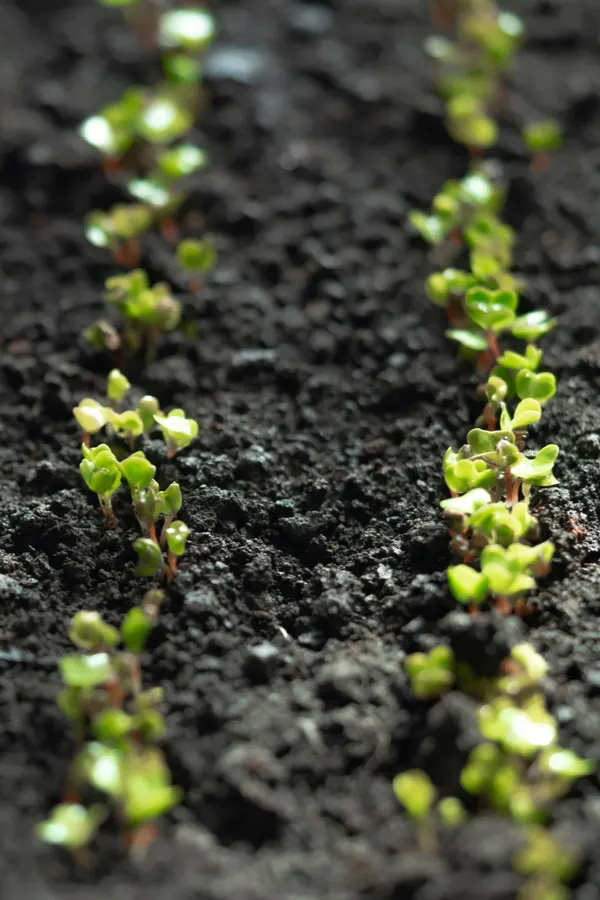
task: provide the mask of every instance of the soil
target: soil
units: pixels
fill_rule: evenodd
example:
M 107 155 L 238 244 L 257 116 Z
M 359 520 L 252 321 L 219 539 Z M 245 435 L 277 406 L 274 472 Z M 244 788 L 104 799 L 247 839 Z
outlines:
M 505 99 L 503 136 L 497 149 L 512 183 L 507 218 L 518 230 L 517 268 L 528 280 L 525 309 L 539 303 L 560 317 L 560 326 L 545 339 L 546 361 L 561 383 L 531 444 L 560 443 L 559 486 L 536 497 L 544 530 L 559 546 L 556 562 L 535 596 L 535 613 L 526 623 L 486 613 L 473 620 L 455 608 L 444 579 L 450 556 L 438 504 L 445 494 L 439 463 L 445 447 L 459 445 L 477 413 L 476 378 L 445 339 L 443 314 L 425 299 L 421 283 L 433 264 L 406 224 L 408 208 L 427 205 L 444 179 L 464 173 L 467 160 L 446 136 L 422 45 L 430 29 L 422 0 L 252 0 L 219 2 L 220 39 L 209 65 L 210 108 L 196 136 L 212 155 L 212 165 L 194 180 L 186 227 L 192 235 L 205 225 L 215 236 L 221 260 L 196 297 L 188 297 L 168 243 L 156 236 L 145 244 L 143 262 L 154 280 L 168 279 L 184 300 L 188 328 L 163 340 L 156 364 L 129 373 L 137 393 L 155 392 L 165 406 L 182 406 L 201 423 L 199 440 L 170 463 L 159 440 L 144 445 L 163 482 L 180 481 L 185 501 L 182 516 L 194 532 L 144 662 L 145 682 L 166 689 L 168 761 L 186 799 L 165 821 L 150 854 L 141 862 L 124 859 L 115 836 L 104 836 L 95 867 L 84 872 L 34 838 L 33 828 L 59 798 L 73 745 L 56 703 L 58 657 L 69 647 L 67 620 L 79 608 L 97 609 L 116 624 L 146 588 L 133 574 L 136 526 L 123 497 L 116 501 L 120 530 L 108 533 L 78 473 L 79 445 L 71 408 L 83 395 L 102 396 L 108 362 L 86 350 L 80 331 L 102 312 L 102 283 L 115 267 L 82 236 L 82 216 L 119 198 L 75 132 L 76 124 L 134 81 L 150 81 L 157 71 L 114 12 L 80 0 L 24 0 L 0 9 L 1 180 L 0 185 L 0 467 L 2 490 L 0 525 L 0 898 L 99 900 L 110 894 L 122 900 L 356 900 L 512 900 L 521 880 L 510 868 L 519 833 L 502 818 L 474 810 L 468 824 L 442 839 L 438 854 L 422 854 L 390 787 L 393 775 L 409 767 L 425 767 L 442 791 L 455 791 L 462 762 L 477 739 L 473 701 L 455 691 L 428 705 L 413 700 L 402 666 L 404 655 L 448 640 L 479 671 L 493 671 L 512 644 L 526 635 L 549 661 L 548 703 L 560 722 L 562 742 L 588 758 L 600 759 L 600 176 L 600 8 L 595 0 L 529 0 L 520 5 L 529 34 Z M 592 775 L 555 807 L 552 824 L 583 860 L 572 892 L 576 900 L 600 898 L 600 784 Z M 532 177 L 516 126 L 527 118 L 557 116 L 566 126 L 567 140 L 544 177 Z

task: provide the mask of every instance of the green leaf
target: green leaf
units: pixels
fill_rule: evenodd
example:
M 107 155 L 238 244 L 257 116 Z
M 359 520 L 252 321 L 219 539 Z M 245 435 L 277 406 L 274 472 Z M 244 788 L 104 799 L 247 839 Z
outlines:
M 139 560 L 134 572 L 135 576 L 152 576 L 156 574 L 162 566 L 163 562 L 161 549 L 155 542 L 147 538 L 138 538 L 132 544 L 134 551 L 138 554 Z
M 182 496 L 180 487 L 178 483 L 172 482 L 165 491 L 160 492 L 159 496 L 163 503 L 165 512 L 172 516 L 177 514 L 180 510 L 182 505 Z
M 107 423 L 110 411 L 100 403 L 90 398 L 83 398 L 77 407 L 73 408 L 73 413 L 83 432 L 90 434 L 94 434 L 101 430 Z
M 457 493 L 463 493 L 474 488 L 481 487 L 491 487 L 495 485 L 497 478 L 496 472 L 489 468 L 483 460 L 478 460 L 474 462 L 470 460 L 460 460 L 455 463 L 446 466 L 444 474 L 446 482 L 449 488 Z
M 517 338 L 529 341 L 535 341 L 550 331 L 557 324 L 557 320 L 550 318 L 545 311 L 537 310 L 515 318 L 511 328 L 512 334 Z
M 515 317 L 515 313 L 518 303 L 518 298 L 515 291 L 507 290 L 497 290 L 493 291 L 482 287 L 472 287 L 466 292 L 465 304 L 468 315 L 477 325 L 486 330 L 499 331 L 511 325 Z
M 517 405 L 511 421 L 511 425 L 512 429 L 517 430 L 526 428 L 530 425 L 539 421 L 541 417 L 541 407 L 539 402 L 534 399 L 524 399 Z
M 97 804 L 88 808 L 76 803 L 65 803 L 55 806 L 48 819 L 36 826 L 36 835 L 44 842 L 66 848 L 70 850 L 75 850 L 85 847 L 91 842 L 108 813 L 105 807 Z
M 144 649 L 149 635 L 153 627 L 153 623 L 143 611 L 138 607 L 133 607 L 127 614 L 123 622 L 121 630 L 122 640 L 127 650 L 135 655 L 140 655 Z
M 119 750 L 102 743 L 93 741 L 87 744 L 76 759 L 74 766 L 84 773 L 87 780 L 92 786 L 106 794 L 117 797 L 122 793 L 124 783 L 123 758 L 123 752 Z
M 482 507 L 491 503 L 491 497 L 488 491 L 482 488 L 476 488 L 469 491 L 460 497 L 449 498 L 441 502 L 440 505 L 448 514 L 455 515 L 470 516 Z
M 538 766 L 543 772 L 572 780 L 592 774 L 596 769 L 596 762 L 592 760 L 587 760 L 580 757 L 573 751 L 560 748 L 552 748 L 541 754 L 538 760 Z
M 90 652 L 102 650 L 106 647 L 115 647 L 119 639 L 118 630 L 104 622 L 100 614 L 95 611 L 80 611 L 73 616 L 69 636 L 73 643 L 81 649 Z
M 94 718 L 92 722 L 92 732 L 97 740 L 103 742 L 117 742 L 122 738 L 127 736 L 132 729 L 133 725 L 132 717 L 122 710 L 118 709 L 107 709 L 99 712 Z
M 438 811 L 444 825 L 450 828 L 455 828 L 464 823 L 467 819 L 467 813 L 464 806 L 459 799 L 452 797 L 443 797 L 438 804 Z
M 195 420 L 186 418 L 183 410 L 179 409 L 174 409 L 167 416 L 155 415 L 154 419 L 161 429 L 169 450 L 171 456 L 188 446 L 198 433 L 198 425 Z
M 484 334 L 466 329 L 453 328 L 446 330 L 445 334 L 448 338 L 457 342 L 468 349 L 478 351 L 484 351 L 488 349 L 488 339 Z
M 439 244 L 444 240 L 447 235 L 447 229 L 442 219 L 438 216 L 429 216 L 419 211 L 412 210 L 408 215 L 408 220 L 413 227 L 427 243 L 435 245 Z
M 523 131 L 523 138 L 528 149 L 534 153 L 543 153 L 556 150 L 561 147 L 563 140 L 563 132 L 559 124 L 553 120 L 545 120 L 539 122 L 526 125 Z
M 397 798 L 405 808 L 411 818 L 417 821 L 422 821 L 430 814 L 435 798 L 435 789 L 428 776 L 420 770 L 409 770 L 393 778 L 393 789 Z
M 549 401 L 556 393 L 556 378 L 552 373 L 548 372 L 537 373 L 526 370 L 522 370 L 517 374 L 516 383 L 516 388 L 518 396 L 522 399 L 535 399 L 542 405 Z
M 514 478 L 520 478 L 526 481 L 529 481 L 548 476 L 552 476 L 552 469 L 559 452 L 558 446 L 554 444 L 549 444 L 537 453 L 533 460 L 523 457 L 521 461 L 512 468 L 512 474 Z
M 469 566 L 462 564 L 454 566 L 450 566 L 447 571 L 448 581 L 449 587 L 452 594 L 457 601 L 464 604 L 481 604 L 486 598 L 488 591 L 488 586 L 486 577 Z
M 154 478 L 156 472 L 156 468 L 146 457 L 143 451 L 137 451 L 122 461 L 120 465 L 124 477 L 128 485 L 132 491 L 141 491 L 146 489 Z
M 201 240 L 187 239 L 180 242 L 177 248 L 176 255 L 178 263 L 184 270 L 192 272 L 203 273 L 209 272 L 214 268 L 217 257 L 216 248 L 212 240 L 208 239 Z
M 115 402 L 120 403 L 131 388 L 131 384 L 124 374 L 119 370 L 115 368 L 109 373 L 107 381 L 107 395 L 109 399 Z
M 140 401 L 137 411 L 143 423 L 145 433 L 150 433 L 155 426 L 154 416 L 161 413 L 158 399 L 150 395 L 144 395 Z
M 175 521 L 166 528 L 166 537 L 167 543 L 170 553 L 179 556 L 183 555 L 185 551 L 185 546 L 190 533 L 190 530 L 186 524 L 180 521 Z
M 167 95 L 156 95 L 147 104 L 140 118 L 138 125 L 138 131 L 141 138 L 153 144 L 168 144 L 189 131 L 193 124 L 193 116 L 191 112 Z
M 108 653 L 102 652 L 89 655 L 74 654 L 63 656 L 59 661 L 59 670 L 63 681 L 67 686 L 84 688 L 98 686 L 110 680 L 113 676 L 113 671 L 111 659 Z
M 177 180 L 187 176 L 205 167 L 208 163 L 208 159 L 206 153 L 198 147 L 187 142 L 176 147 L 168 149 L 159 155 L 158 160 L 158 165 L 163 175 L 169 179 Z
M 541 361 L 543 355 L 542 350 L 536 347 L 532 344 L 528 344 L 524 354 L 520 354 L 510 350 L 506 351 L 498 358 L 497 363 L 505 368 L 518 370 L 527 369 L 534 372 L 538 367 Z
M 121 413 L 112 412 L 110 416 L 110 421 L 116 433 L 120 436 L 125 438 L 138 437 L 143 433 L 143 422 L 137 412 L 133 410 L 126 410 Z
M 495 451 L 500 441 L 507 441 L 513 444 L 515 439 L 512 431 L 508 430 L 503 430 L 489 431 L 479 428 L 475 428 L 468 431 L 467 440 L 473 454 L 479 455 Z
M 171 48 L 182 48 L 188 51 L 197 52 L 206 49 L 216 36 L 216 25 L 214 17 L 207 11 L 203 9 L 177 9 L 164 13 L 159 19 L 159 43 L 162 47 Z

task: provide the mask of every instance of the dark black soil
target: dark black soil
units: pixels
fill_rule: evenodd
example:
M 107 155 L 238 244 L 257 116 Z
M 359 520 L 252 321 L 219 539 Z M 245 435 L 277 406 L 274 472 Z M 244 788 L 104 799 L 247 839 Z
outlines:
M 185 302 L 196 336 L 171 335 L 148 372 L 131 374 L 139 392 L 155 391 L 166 406 L 182 406 L 202 424 L 198 442 L 169 464 L 158 441 L 143 447 L 159 466 L 161 481 L 179 479 L 193 536 L 145 660 L 146 680 L 167 690 L 168 760 L 185 796 L 143 864 L 126 861 L 108 837 L 96 869 L 84 874 L 33 836 L 33 827 L 59 798 L 73 744 L 55 703 L 57 657 L 68 647 L 67 620 L 79 608 L 96 608 L 116 623 L 146 588 L 132 573 L 135 526 L 123 500 L 116 504 L 122 528 L 110 534 L 78 475 L 79 446 L 70 408 L 84 395 L 101 396 L 108 364 L 86 352 L 78 334 L 102 310 L 102 283 L 114 268 L 82 236 L 83 213 L 118 198 L 73 130 L 77 123 L 132 83 L 156 74 L 115 13 L 97 9 L 93 0 L 5 0 L 0 11 L 0 473 L 0 895 L 3 900 L 99 900 L 109 895 L 122 900 L 356 900 L 512 900 L 521 884 L 509 865 L 519 836 L 501 818 L 480 813 L 442 845 L 439 856 L 422 856 L 391 789 L 392 776 L 408 767 L 425 766 L 442 790 L 455 791 L 459 769 L 475 738 L 472 701 L 453 692 L 432 706 L 413 701 L 401 665 L 405 654 L 450 639 L 478 667 L 492 666 L 526 633 L 551 664 L 547 695 L 566 744 L 585 756 L 600 759 L 600 153 L 600 10 L 596 0 L 529 0 L 521 5 L 530 35 L 506 103 L 507 126 L 498 151 L 513 182 L 507 216 L 520 233 L 517 266 L 530 282 L 524 304 L 540 303 L 560 317 L 560 327 L 546 338 L 547 361 L 561 385 L 533 441 L 560 443 L 559 486 L 539 495 L 540 516 L 559 549 L 556 564 L 535 598 L 536 612 L 527 625 L 486 614 L 473 621 L 457 612 L 444 583 L 449 554 L 438 505 L 444 494 L 439 461 L 446 446 L 459 443 L 476 413 L 474 377 L 445 340 L 443 315 L 423 298 L 422 281 L 430 266 L 424 247 L 406 228 L 407 209 L 427 204 L 444 179 L 465 171 L 466 158 L 445 135 L 421 44 L 429 28 L 422 0 L 250 0 L 218 3 L 222 39 L 211 61 L 212 107 L 198 135 L 214 162 L 195 183 L 190 213 L 215 233 L 221 261 L 198 298 Z M 580 900 L 600 897 L 600 784 L 592 776 L 555 808 L 554 823 L 584 859 L 572 896 Z M 515 125 L 527 117 L 559 116 L 567 128 L 567 142 L 544 179 L 531 179 Z M 184 292 L 169 246 L 158 236 L 146 244 L 145 266 Z

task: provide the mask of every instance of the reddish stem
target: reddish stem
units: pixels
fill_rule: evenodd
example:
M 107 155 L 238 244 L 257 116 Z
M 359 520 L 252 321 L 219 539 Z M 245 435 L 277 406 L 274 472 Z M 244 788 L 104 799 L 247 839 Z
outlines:
M 538 152 L 534 154 L 531 163 L 531 169 L 534 174 L 539 175 L 546 174 L 550 167 L 550 158 L 548 154 L 544 152 Z
M 488 333 L 488 342 L 489 350 L 495 361 L 501 354 L 501 352 L 498 343 L 497 338 L 493 331 L 489 330 Z
M 138 240 L 127 240 L 114 250 L 113 255 L 116 263 L 127 269 L 132 269 L 139 265 L 140 259 L 140 248 Z
M 494 431 L 496 427 L 496 417 L 493 410 L 492 406 L 488 403 L 485 407 L 483 413 L 483 419 L 485 424 L 489 431 Z
M 165 240 L 171 243 L 174 243 L 178 241 L 180 234 L 179 226 L 173 217 L 169 217 L 161 220 L 160 227 L 161 233 Z
M 82 442 L 88 449 L 91 445 L 91 437 L 89 433 L 85 432 L 83 432 L 82 437 Z
M 156 530 L 156 526 L 154 521 L 149 520 L 147 523 L 149 537 L 154 543 L 159 544 Z
M 513 610 L 511 605 L 509 601 L 506 597 L 501 596 L 497 596 L 495 602 L 495 609 L 503 615 L 507 616 L 511 614 Z

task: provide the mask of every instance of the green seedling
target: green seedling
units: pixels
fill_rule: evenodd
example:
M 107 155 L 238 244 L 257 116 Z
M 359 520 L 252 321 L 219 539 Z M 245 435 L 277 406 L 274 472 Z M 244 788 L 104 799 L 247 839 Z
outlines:
M 83 443 L 82 450 L 84 457 L 80 465 L 80 472 L 85 483 L 97 496 L 102 509 L 105 515 L 106 522 L 108 527 L 116 527 L 116 520 L 112 506 L 112 497 L 121 483 L 121 470 L 118 462 L 113 452 L 105 443 L 93 448 L 89 448 Z
M 139 577 L 152 577 L 161 571 L 165 571 L 162 554 L 159 544 L 149 538 L 140 537 L 135 540 L 132 545 L 135 552 L 138 556 L 138 562 L 133 574 Z
M 526 458 L 521 454 L 520 460 L 511 470 L 512 477 L 524 482 L 524 493 L 528 494 L 532 486 L 543 487 L 552 486 L 558 483 L 553 471 L 553 466 L 559 452 L 558 445 L 550 444 L 541 449 L 533 459 Z
M 140 606 L 129 611 L 119 631 L 106 623 L 94 612 L 81 612 L 74 617 L 70 631 L 71 638 L 82 653 L 63 657 L 59 662 L 64 688 L 59 698 L 59 706 L 77 726 L 81 746 L 71 766 L 67 791 L 70 801 L 55 808 L 47 821 L 38 826 L 38 835 L 42 840 L 62 846 L 77 854 L 91 842 L 112 809 L 126 830 L 131 845 L 142 843 L 153 836 L 155 820 L 179 801 L 180 791 L 172 787 L 168 770 L 162 754 L 153 745 L 164 735 L 164 723 L 156 707 L 162 696 L 161 690 L 142 691 L 139 659 L 156 620 L 163 596 L 162 592 L 150 591 Z M 105 795 L 106 804 L 83 807 L 80 797 L 88 786 Z
M 73 408 L 73 413 L 82 430 L 82 440 L 86 447 L 90 447 L 90 441 L 91 435 L 98 433 L 109 421 L 110 409 L 91 398 L 83 398 L 77 407 Z
M 156 467 L 152 464 L 147 459 L 143 451 L 138 451 L 121 461 L 121 471 L 130 489 L 133 498 L 134 498 L 149 487 L 154 478 L 156 471 Z
M 168 457 L 171 458 L 183 449 L 185 449 L 198 434 L 198 425 L 195 420 L 186 418 L 185 413 L 182 409 L 174 409 L 166 415 L 155 415 L 154 419 L 160 428 L 167 445 Z
M 174 330 L 179 325 L 181 318 L 181 304 L 173 297 L 168 285 L 161 283 L 150 286 L 148 275 L 144 270 L 134 269 L 129 274 L 109 277 L 105 283 L 107 304 L 116 309 L 123 317 L 122 333 L 120 343 L 130 354 L 136 353 L 145 343 L 147 360 L 151 360 L 155 356 L 156 345 L 161 334 Z
M 466 563 L 448 567 L 447 574 L 449 587 L 452 594 L 459 603 L 475 608 L 479 607 L 486 599 L 488 595 L 488 582 L 484 574 L 478 572 Z
M 195 54 L 205 51 L 215 39 L 216 33 L 216 22 L 207 10 L 198 8 L 199 9 L 175 9 L 165 13 L 160 17 L 159 32 L 159 44 L 166 49 L 176 49 Z
M 208 163 L 208 158 L 205 152 L 196 146 L 188 143 L 184 143 L 160 153 L 157 159 L 157 172 L 166 183 L 177 182 L 205 167 Z
M 193 280 L 190 286 L 192 290 L 197 290 L 199 286 L 199 276 L 211 271 L 215 265 L 217 257 L 215 245 L 210 239 L 201 240 L 187 239 L 179 243 L 176 254 L 178 263 L 183 270 L 193 276 Z
M 109 419 L 111 425 L 117 435 L 127 441 L 132 451 L 137 438 L 143 434 L 144 430 L 142 419 L 136 411 L 131 410 L 127 410 L 119 413 L 112 410 Z
M 520 849 L 513 860 L 514 869 L 528 877 L 519 895 L 519 900 L 568 900 L 570 893 L 565 886 L 576 874 L 579 864 L 577 856 L 559 842 L 550 832 L 538 825 L 528 825 L 525 834 L 525 846 Z
M 454 656 L 451 648 L 441 645 L 434 648 L 428 653 L 417 653 L 409 655 L 405 662 L 405 669 L 409 677 L 412 691 L 419 700 L 426 700 L 438 697 L 451 688 L 455 680 L 454 665 Z
M 455 829 L 465 821 L 466 813 L 462 804 L 457 798 L 451 797 L 442 798 L 436 804 L 437 792 L 429 777 L 422 770 L 409 770 L 393 778 L 393 789 L 396 796 L 417 828 L 418 841 L 421 851 L 429 853 L 436 852 L 438 844 L 434 815 L 436 811 L 444 826 Z
M 121 403 L 131 388 L 131 384 L 125 375 L 118 369 L 112 369 L 108 376 L 107 383 L 107 397 L 111 405 L 117 405 Z
M 168 569 L 167 576 L 168 581 L 172 580 L 176 570 L 178 558 L 182 556 L 185 552 L 186 543 L 190 533 L 190 529 L 182 521 L 174 521 L 164 529 L 168 551 L 168 558 L 167 565 Z
M 556 394 L 556 378 L 551 372 L 543 372 L 537 373 L 527 369 L 520 370 L 516 377 L 516 391 L 519 397 L 524 401 L 531 399 L 537 401 L 541 406 L 546 403 Z
M 168 488 L 158 493 L 158 499 L 161 505 L 161 511 L 164 515 L 164 521 L 161 533 L 160 544 L 164 547 L 168 538 L 168 530 L 172 525 L 182 506 L 182 496 L 180 487 L 178 483 L 173 482 Z
M 500 697 L 482 706 L 479 711 L 479 727 L 484 738 L 498 743 L 506 754 L 516 754 L 527 759 L 531 758 L 541 750 L 554 744 L 557 734 L 557 728 L 555 720 L 547 711 L 541 694 L 535 694 L 518 706 L 507 697 Z
M 107 212 L 93 211 L 86 216 L 84 223 L 85 234 L 89 242 L 96 247 L 110 250 L 118 263 L 130 267 L 135 266 L 139 260 L 140 253 L 139 238 L 150 229 L 153 221 L 153 214 L 151 208 L 144 204 L 117 204 Z
M 523 139 L 527 147 L 533 155 L 532 166 L 533 171 L 539 174 L 546 172 L 550 164 L 550 154 L 560 149 L 563 143 L 564 135 L 560 126 L 556 121 L 548 120 L 526 125 L 523 130 Z
M 528 341 L 535 341 L 542 337 L 555 327 L 557 320 L 550 317 L 545 311 L 537 310 L 518 317 L 514 321 L 511 327 L 511 331 L 514 336 L 520 339 Z
M 486 488 L 495 487 L 497 480 L 497 473 L 488 467 L 484 459 L 464 459 L 449 447 L 444 457 L 444 477 L 449 488 L 456 494 L 461 494 L 476 488 Z
M 532 344 L 527 344 L 524 353 L 520 353 L 510 350 L 505 351 L 497 360 L 498 366 L 508 369 L 515 370 L 519 370 L 523 369 L 533 372 L 538 369 L 543 355 L 541 350 Z
M 157 414 L 161 414 L 158 400 L 154 397 L 150 395 L 145 395 L 140 401 L 137 412 L 143 422 L 144 433 L 149 434 L 156 425 L 154 417 Z

